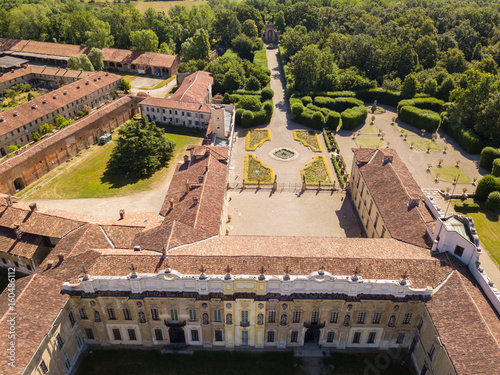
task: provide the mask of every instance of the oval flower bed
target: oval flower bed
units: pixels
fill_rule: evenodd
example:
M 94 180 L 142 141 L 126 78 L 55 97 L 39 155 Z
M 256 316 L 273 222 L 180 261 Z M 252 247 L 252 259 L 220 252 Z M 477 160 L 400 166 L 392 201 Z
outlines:
M 267 166 L 261 161 L 253 154 L 245 156 L 244 167 L 244 180 L 245 184 L 258 184 L 260 179 L 260 184 L 272 184 L 274 181 L 274 173 L 273 169 Z

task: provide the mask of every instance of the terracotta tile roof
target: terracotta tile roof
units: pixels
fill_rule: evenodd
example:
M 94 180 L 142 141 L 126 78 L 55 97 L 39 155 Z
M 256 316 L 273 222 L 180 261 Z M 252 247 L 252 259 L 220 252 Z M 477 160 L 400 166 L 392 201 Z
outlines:
M 151 106 L 163 108 L 191 111 L 207 113 L 211 113 L 211 108 L 209 105 L 198 102 L 186 102 L 178 100 L 159 98 L 149 97 L 139 104 L 143 107 L 146 106 Z M 144 114 L 147 111 L 143 111 Z
M 68 84 L 60 88 L 1 113 L 4 120 L 0 122 L 0 136 L 4 135 L 44 116 L 54 113 L 55 111 L 96 92 L 100 89 L 121 80 L 121 77 L 116 75 L 102 72 L 97 72 L 85 78 Z M 39 125 L 43 124 L 41 119 Z
M 109 240 L 113 245 L 114 248 L 128 248 L 131 246 L 134 239 L 137 234 L 143 232 L 144 227 L 131 227 L 115 225 L 107 225 L 105 226 L 101 226 L 101 228 L 105 233 Z
M 391 236 L 396 239 L 420 246 L 429 247 L 429 239 L 426 233 L 427 226 L 434 230 L 435 221 L 423 202 L 425 196 L 394 149 L 353 149 L 356 159 L 360 157 L 362 161 L 358 163 L 359 170 L 366 184 L 367 190 L 372 197 Z M 420 202 L 419 206 L 409 206 L 410 199 L 415 199 Z M 385 155 L 393 158 L 392 162 L 384 162 Z
M 50 75 L 50 76 L 63 78 L 66 77 L 75 79 L 78 78 L 83 78 L 88 76 L 92 74 L 91 72 L 72 70 L 54 67 L 49 67 L 34 65 L 29 65 L 19 69 L 13 70 L 7 71 L 9 72 L 0 73 L 0 84 L 9 81 L 13 79 L 22 77 L 27 81 L 33 78 L 35 74 L 39 74 Z
M 213 78 L 211 73 L 202 71 L 198 71 L 186 77 L 185 77 L 181 85 L 171 97 L 172 100 L 175 100 L 189 102 L 195 102 L 200 103 L 205 101 L 207 96 L 210 92 L 213 82 Z
M 13 375 L 22 374 L 24 370 L 46 335 L 50 330 L 53 323 L 67 302 L 69 296 L 60 294 L 61 282 L 38 274 L 35 274 L 16 281 L 16 302 L 15 306 L 16 318 L 16 360 L 14 368 L 7 365 L 7 355 L 0 356 L 0 373 Z M 0 320 L 0 332 L 7 333 L 9 325 L 7 311 L 7 289 L 0 296 L 0 307 L 2 314 Z M 6 353 L 10 341 L 4 338 L 0 342 L 0 352 Z
M 18 165 L 23 163 L 30 158 L 35 156 L 50 146 L 80 131 L 91 123 L 122 106 L 129 102 L 140 100 L 129 96 L 125 96 L 110 103 L 102 107 L 79 120 L 78 120 L 54 134 L 49 137 L 43 139 L 17 155 L 6 159 L 0 163 L 0 174 L 4 173 L 8 170 Z M 2 123 L 0 123 L 0 128 L 1 130 Z
M 56 261 L 51 267 L 45 262 L 37 269 L 36 274 L 47 276 L 60 281 L 58 286 L 60 291 L 62 288 L 62 282 L 74 282 L 77 278 L 79 276 L 92 267 L 95 262 L 101 257 L 101 253 L 97 251 L 87 250 L 87 251 L 71 256 L 68 258 L 61 261 Z
M 44 42 L 29 40 L 19 40 L 0 38 L 0 51 L 9 51 L 33 54 L 58 56 L 68 58 L 71 56 L 79 56 L 82 54 L 87 54 L 91 51 L 91 47 L 80 46 L 76 45 Z M 159 53 L 134 51 L 110 48 L 103 48 L 104 62 L 112 62 L 126 64 L 147 65 L 151 66 L 171 68 L 178 59 L 177 55 L 168 55 Z
M 18 240 L 13 229 L 8 228 L 4 227 L 0 227 L 0 252 L 5 252 L 6 254 L 19 256 L 23 257 L 27 259 L 31 259 L 36 251 L 42 243 L 42 237 L 40 236 L 29 234 L 24 233 L 20 240 Z
M 452 361 L 458 375 L 479 375 L 496 373 L 500 367 L 500 322 L 499 318 L 467 271 L 459 267 L 426 304 L 428 310 L 434 324 L 439 333 L 440 338 Z

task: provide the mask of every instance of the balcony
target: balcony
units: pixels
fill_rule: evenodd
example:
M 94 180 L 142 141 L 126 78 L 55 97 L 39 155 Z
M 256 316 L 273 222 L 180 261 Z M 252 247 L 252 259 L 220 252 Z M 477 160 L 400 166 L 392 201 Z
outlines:
M 249 327 L 250 323 L 249 325 L 249 321 L 241 321 L 240 324 L 241 327 Z

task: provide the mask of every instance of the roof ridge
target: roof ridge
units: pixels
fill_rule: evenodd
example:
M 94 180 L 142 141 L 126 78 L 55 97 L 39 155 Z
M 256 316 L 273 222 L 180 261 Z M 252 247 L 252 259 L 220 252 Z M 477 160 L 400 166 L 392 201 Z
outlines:
M 210 161 L 212 161 L 210 153 L 208 159 L 207 164 L 207 168 L 205 177 L 203 179 L 203 184 L 200 196 L 198 203 L 198 207 L 197 207 L 195 219 L 193 224 L 193 228 L 197 229 L 196 226 L 203 198 L 205 187 L 207 184 L 207 178 L 210 172 L 211 172 L 211 168 L 209 168 Z
M 184 95 L 186 95 L 186 94 L 190 89 L 196 81 L 198 77 L 198 73 L 200 72 L 199 70 L 195 73 L 196 75 L 194 79 L 189 86 L 184 92 L 181 96 L 179 101 L 183 101 Z M 185 78 L 187 78 L 192 75 L 190 75 Z
M 28 288 L 29 286 L 35 278 L 36 276 L 40 276 L 40 274 L 34 273 L 32 278 L 29 281 L 24 287 L 20 294 L 19 293 L 16 297 L 16 303 L 22 296 Z M 2 317 L 0 317 L 0 323 L 5 319 L 8 314 L 8 311 L 11 309 L 9 308 L 8 307 L 7 312 L 4 313 Z
M 116 247 L 114 243 L 104 230 L 101 225 L 98 225 L 98 226 L 107 240 L 113 248 L 117 248 Z

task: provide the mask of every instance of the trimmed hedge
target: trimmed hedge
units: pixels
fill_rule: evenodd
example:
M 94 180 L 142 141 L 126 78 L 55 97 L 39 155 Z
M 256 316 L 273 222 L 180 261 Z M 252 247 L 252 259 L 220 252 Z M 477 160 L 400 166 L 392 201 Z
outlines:
M 487 200 L 486 201 L 486 207 L 491 210 L 495 211 L 500 209 L 500 192 L 496 191 L 489 193 Z
M 466 202 L 460 203 L 456 203 L 455 206 L 454 205 L 455 211 L 464 212 L 478 212 L 480 208 L 480 205 L 476 203 L 470 203 Z
M 258 98 L 260 101 L 260 96 L 259 94 L 255 95 L 251 95 L 233 94 L 225 93 L 223 99 L 223 103 L 226 104 L 238 103 L 243 97 L 250 96 Z
M 445 101 L 430 97 L 428 98 L 416 98 L 403 100 L 399 102 L 397 107 L 398 117 L 400 114 L 400 109 L 404 106 L 412 106 L 423 109 L 431 110 L 440 114 L 443 109 L 444 102 Z
M 430 110 L 422 109 L 409 105 L 400 108 L 398 114 L 398 115 L 402 121 L 419 129 L 424 129 L 432 133 L 437 131 L 441 123 L 441 118 L 439 114 L 435 112 Z
M 272 116 L 273 108 L 272 101 L 269 100 L 264 103 L 259 111 L 253 111 L 245 110 L 242 108 L 237 108 L 235 115 L 236 116 L 235 121 L 236 125 L 246 128 L 263 124 L 269 122 Z
M 352 108 L 346 110 L 341 114 L 342 124 L 342 128 L 346 130 L 352 130 L 361 124 L 366 120 L 368 113 L 368 109 L 364 106 L 360 106 Z
M 353 91 L 338 91 L 334 92 L 318 93 L 318 95 L 324 96 L 332 98 L 337 98 L 344 97 L 342 98 L 349 97 L 353 97 L 353 99 L 356 95 L 357 94 Z
M 495 159 L 500 158 L 500 148 L 486 147 L 481 151 L 481 156 L 479 164 L 482 167 L 488 171 L 491 171 L 493 167 L 493 163 Z
M 272 99 L 272 98 L 274 95 L 274 91 L 270 88 L 268 87 L 264 87 L 261 92 L 261 96 L 264 101 L 267 100 Z
M 396 107 L 400 101 L 408 98 L 403 96 L 400 92 L 392 91 L 379 88 L 377 89 L 361 90 L 356 93 L 356 98 L 357 98 L 366 102 L 373 102 L 377 99 L 378 104 L 384 104 Z
M 323 137 L 325 141 L 325 143 L 329 152 L 333 150 L 331 143 L 327 135 L 326 130 L 327 129 L 323 129 L 322 134 L 323 132 Z
M 325 118 L 325 125 L 329 127 L 330 129 L 335 130 L 339 125 L 341 117 L 341 114 L 337 112 L 333 111 L 329 111 L 328 115 Z
M 500 191 L 500 179 L 499 179 L 492 175 L 485 175 L 479 182 L 476 188 L 475 194 L 475 198 L 480 201 L 485 201 L 490 193 L 494 191 Z
M 318 96 L 314 98 L 314 104 L 321 107 L 325 107 L 333 111 L 342 112 L 346 110 L 354 107 L 361 106 L 364 104 L 361 100 L 354 98 L 330 98 L 328 97 Z
M 345 180 L 343 176 L 340 168 L 337 162 L 335 155 L 332 154 L 331 157 L 332 162 L 334 166 L 335 172 L 336 170 L 337 177 L 342 188 L 345 184 Z
M 305 108 L 301 100 L 297 98 L 290 98 L 291 114 L 292 120 L 298 123 L 320 131 L 326 125 L 336 130 L 340 121 L 340 114 L 336 112 L 328 110 L 327 108 L 320 108 L 310 104 Z
M 500 158 L 496 158 L 493 162 L 492 173 L 495 177 L 500 177 Z
M 451 126 L 449 123 L 446 129 L 446 133 L 452 137 L 467 153 L 474 154 L 479 154 L 483 148 L 483 143 L 477 134 L 471 129 L 465 129 L 459 126 Z

